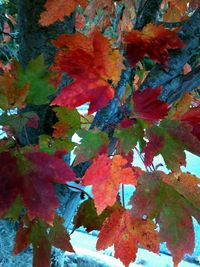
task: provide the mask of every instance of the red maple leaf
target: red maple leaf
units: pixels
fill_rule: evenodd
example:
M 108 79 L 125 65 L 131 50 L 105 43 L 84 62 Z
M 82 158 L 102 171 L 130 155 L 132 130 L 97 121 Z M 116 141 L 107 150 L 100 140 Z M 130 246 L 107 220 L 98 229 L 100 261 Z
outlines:
M 92 35 L 88 37 L 80 33 L 76 33 L 73 35 L 63 35 L 53 42 L 60 50 L 55 59 L 56 66 L 54 67 L 56 71 L 68 73 L 74 80 L 71 84 L 62 88 L 60 95 L 56 97 L 51 104 L 53 105 L 66 106 L 70 108 L 74 108 L 90 101 L 89 113 L 92 113 L 104 107 L 114 96 L 114 89 L 110 84 L 110 80 L 112 80 L 114 85 L 119 81 L 121 72 L 124 67 L 123 64 L 123 59 L 118 50 L 112 49 L 108 39 L 104 36 L 96 29 L 95 29 Z
M 151 122 L 154 122 L 163 119 L 168 114 L 169 106 L 165 102 L 158 99 L 160 95 L 161 91 L 161 87 L 159 87 L 154 89 L 148 88 L 141 92 L 140 91 L 136 91 L 133 96 L 134 111 L 136 112 L 141 119 L 147 120 Z
M 144 56 L 147 55 L 153 60 L 158 63 L 166 66 L 167 62 L 169 59 L 168 49 L 175 49 L 184 47 L 183 43 L 177 34 L 177 30 L 171 30 L 167 29 L 160 25 L 148 24 L 143 28 L 141 32 L 137 30 L 127 33 L 124 37 L 124 42 L 127 43 L 126 48 L 126 53 L 132 67 L 134 67 L 137 62 L 143 59 Z
M 115 155 L 112 159 L 107 157 L 107 155 L 103 154 L 98 157 L 98 158 L 94 160 L 92 165 L 88 168 L 83 178 L 84 185 L 93 185 L 92 190 L 94 197 L 95 206 L 97 210 L 97 214 L 99 214 L 108 206 L 113 206 L 116 200 L 117 194 L 118 193 L 120 184 L 128 184 L 137 185 L 137 180 L 138 169 L 136 173 L 134 173 L 131 167 L 126 168 L 126 164 L 129 162 L 120 155 Z
M 148 220 L 144 220 L 132 217 L 130 210 L 118 209 L 112 213 L 110 217 L 106 219 L 103 225 L 101 230 L 97 241 L 96 248 L 99 250 L 105 249 L 110 246 L 114 245 L 115 252 L 114 256 L 122 261 L 125 266 L 128 266 L 130 262 L 135 260 L 138 249 L 138 243 L 140 243 L 143 247 L 156 253 L 159 253 L 159 248 L 158 233 L 155 231 L 156 225 L 152 222 Z
M 1 171 L 1 175 L 0 179 L 1 183 L 0 204 L 0 215 L 3 215 L 14 201 L 18 195 L 20 196 L 24 205 L 27 209 L 27 213 L 31 221 L 32 220 L 37 217 L 44 219 L 46 222 L 51 223 L 54 217 L 54 209 L 60 206 L 59 205 L 55 192 L 53 183 L 64 183 L 75 179 L 74 173 L 58 155 L 50 155 L 44 152 L 35 151 L 22 154 L 17 154 L 15 158 L 10 152 L 4 152 L 0 154 L 0 160 L 4 165 Z
M 183 122 L 190 124 L 192 127 L 192 134 L 197 137 L 200 142 L 200 106 L 198 106 L 196 107 L 191 108 L 185 113 L 184 113 L 180 119 Z
M 144 159 L 144 163 L 146 167 L 150 166 L 152 163 L 154 156 L 158 154 L 164 145 L 164 141 L 165 141 L 163 137 L 155 134 L 152 131 L 149 136 L 149 141 L 144 148 L 143 153 L 144 151 L 145 156 Z

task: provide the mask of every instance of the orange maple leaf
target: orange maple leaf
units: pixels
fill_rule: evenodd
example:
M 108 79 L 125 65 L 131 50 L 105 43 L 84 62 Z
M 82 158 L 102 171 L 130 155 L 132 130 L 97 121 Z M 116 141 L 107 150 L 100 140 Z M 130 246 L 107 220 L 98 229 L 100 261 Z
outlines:
M 14 64 L 12 64 L 11 68 L 12 68 L 11 72 L 7 71 L 4 72 L 0 77 L 1 90 L 0 93 L 0 101 L 1 99 L 0 108 L 1 108 L 5 110 L 12 108 L 18 107 L 19 108 L 24 108 L 26 104 L 25 105 L 25 100 L 28 94 L 29 90 L 29 85 L 28 83 L 23 86 L 24 87 L 18 88 L 17 88 L 16 84 L 16 80 L 13 74 L 14 70 L 15 72 Z
M 42 26 L 48 26 L 59 20 L 62 21 L 63 21 L 65 16 L 69 16 L 76 8 L 79 4 L 80 4 L 82 8 L 85 8 L 88 4 L 88 0 L 47 0 L 46 4 L 45 5 L 45 11 L 41 13 L 40 21 L 39 21 Z
M 88 168 L 83 178 L 84 185 L 91 185 L 93 186 L 92 190 L 94 197 L 95 206 L 97 210 L 97 214 L 99 214 L 108 206 L 113 206 L 116 200 L 116 197 L 119 190 L 120 184 L 128 184 L 137 185 L 137 177 L 134 173 L 132 168 L 125 166 L 129 162 L 120 155 L 115 155 L 112 159 L 107 157 L 107 155 L 103 154 L 98 157 L 98 158 L 94 160 L 92 165 Z
M 125 266 L 128 266 L 130 262 L 135 260 L 139 242 L 144 248 L 159 254 L 159 249 L 158 232 L 155 231 L 156 225 L 152 221 L 139 219 L 132 216 L 130 210 L 119 209 L 112 213 L 110 217 L 105 220 L 99 235 L 96 247 L 99 250 L 105 249 L 110 246 L 114 244 L 115 254 L 114 256 L 122 261 Z
M 77 32 L 73 35 L 61 35 L 57 40 L 53 41 L 54 45 L 60 48 L 60 49 L 55 59 L 55 70 L 62 73 L 65 72 L 75 80 L 70 84 L 62 88 L 60 95 L 56 97 L 52 103 L 52 105 L 66 106 L 69 108 L 77 107 L 87 102 L 90 102 L 90 107 L 88 113 L 92 113 L 104 107 L 114 96 L 114 90 L 110 83 L 111 79 L 114 85 L 119 81 L 122 69 L 124 68 L 123 59 L 118 50 L 112 49 L 109 40 L 96 29 L 89 37 Z

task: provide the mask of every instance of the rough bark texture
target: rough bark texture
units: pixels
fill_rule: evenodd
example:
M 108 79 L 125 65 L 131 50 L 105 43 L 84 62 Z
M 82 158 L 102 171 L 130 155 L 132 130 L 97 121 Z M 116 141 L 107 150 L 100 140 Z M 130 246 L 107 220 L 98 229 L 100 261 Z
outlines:
M 137 19 L 134 28 L 140 30 L 147 24 L 156 22 L 157 18 L 157 14 L 159 10 L 160 6 L 162 2 L 162 0 L 146 0 L 143 5 L 139 5 L 138 13 L 137 15 Z
M 180 30 L 179 35 L 185 44 L 185 48 L 178 50 L 170 52 L 170 58 L 167 69 L 165 69 L 159 65 L 155 65 L 151 71 L 148 75 L 141 87 L 141 91 L 142 90 L 148 87 L 155 88 L 161 85 L 163 85 L 162 99 L 170 103 L 177 100 L 186 91 L 190 91 L 196 87 L 199 84 L 200 76 L 199 68 L 196 69 L 191 73 L 186 76 L 182 75 L 183 66 L 189 61 L 191 57 L 195 55 L 200 44 L 200 8 L 198 8 L 188 21 L 186 21 L 183 26 Z

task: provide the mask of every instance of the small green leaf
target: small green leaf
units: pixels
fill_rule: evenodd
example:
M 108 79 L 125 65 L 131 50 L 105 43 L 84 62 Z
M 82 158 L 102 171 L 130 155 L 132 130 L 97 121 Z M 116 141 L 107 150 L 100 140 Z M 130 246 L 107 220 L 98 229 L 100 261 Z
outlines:
M 104 132 L 99 132 L 96 128 L 95 131 L 89 131 L 81 129 L 77 131 L 77 133 L 82 140 L 81 139 L 81 144 L 78 145 L 74 152 L 76 155 L 76 157 L 74 165 L 76 165 L 82 162 L 89 160 L 103 152 L 107 151 L 107 147 L 109 143 L 109 140 L 108 135 Z
M 122 128 L 115 129 L 114 133 L 114 137 L 118 138 L 120 143 L 120 147 L 127 155 L 130 151 L 130 150 L 134 148 L 137 144 L 139 141 L 140 147 L 143 147 L 145 142 L 143 139 L 144 133 L 143 129 L 137 124 L 135 124 L 130 127 L 126 128 Z
M 39 138 L 39 143 L 40 151 L 42 151 L 46 152 L 50 154 L 54 154 L 57 150 L 65 150 L 66 152 L 66 153 L 71 151 L 75 146 L 76 145 L 75 143 L 70 141 L 66 139 L 67 140 L 57 139 L 59 138 L 54 138 L 48 135 L 40 135 Z
M 54 130 L 53 136 L 55 137 L 62 138 L 70 137 L 81 127 L 80 116 L 77 110 L 75 109 L 69 109 L 66 107 L 56 107 L 52 109 L 56 112 L 56 115 L 58 119 L 58 122 L 53 126 Z
M 18 79 L 16 83 L 17 87 L 21 88 L 22 87 L 26 84 L 30 85 L 28 94 L 25 101 L 28 104 L 40 105 L 49 103 L 50 101 L 48 97 L 54 93 L 55 92 L 54 88 L 49 82 L 49 78 L 48 69 L 44 62 L 44 58 L 42 54 L 38 57 L 30 61 L 25 69 L 24 69 L 19 64 L 18 69 L 18 76 L 17 74 Z

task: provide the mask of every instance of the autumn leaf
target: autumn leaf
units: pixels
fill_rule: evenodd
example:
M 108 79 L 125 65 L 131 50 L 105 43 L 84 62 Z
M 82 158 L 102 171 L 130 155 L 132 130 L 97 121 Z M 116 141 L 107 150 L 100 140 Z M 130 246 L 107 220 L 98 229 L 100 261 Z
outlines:
M 77 7 L 80 4 L 82 8 L 85 8 L 87 5 L 89 0 L 47 0 L 45 5 L 44 6 L 46 10 L 45 11 L 41 13 L 40 20 L 41 21 L 39 21 L 42 26 L 48 26 L 59 20 L 62 21 L 63 21 L 65 16 L 70 16 L 70 15 Z
M 53 101 L 51 105 L 67 106 L 69 108 L 75 108 L 90 101 L 90 105 L 88 113 L 90 114 L 104 107 L 114 96 L 114 89 L 110 84 L 111 80 L 115 86 L 120 78 L 121 70 L 124 68 L 123 63 L 123 59 L 118 50 L 112 49 L 108 39 L 104 36 L 103 36 L 96 28 L 90 37 L 86 36 L 80 33 L 76 33 L 73 35 L 61 35 L 58 39 L 53 42 L 60 49 L 55 59 L 55 70 L 61 72 L 66 73 L 73 78 L 73 82 L 62 88 L 60 94 Z
M 125 210 L 121 208 L 113 212 L 110 217 L 106 219 L 100 231 L 96 246 L 98 250 L 106 249 L 108 247 L 114 245 L 115 252 L 114 256 L 122 261 L 125 266 L 128 266 L 130 262 L 135 260 L 138 249 L 138 242 L 145 248 L 156 253 L 159 253 L 159 248 L 158 233 L 155 231 L 156 225 L 152 222 L 148 220 L 144 220 L 132 217 L 130 210 Z
M 58 122 L 53 125 L 54 130 L 53 135 L 53 137 L 60 138 L 65 139 L 63 138 L 71 137 L 81 126 L 80 120 L 80 116 L 77 110 L 75 109 L 69 109 L 65 107 L 57 107 L 53 108 L 53 110 L 56 114 L 56 116 L 58 120 Z
M 189 109 L 188 110 L 188 111 L 181 115 L 180 120 L 184 123 L 185 123 L 189 124 L 192 128 L 192 133 L 200 142 L 200 106 L 196 106 L 198 107 L 193 107 Z
M 168 22 L 177 22 L 184 19 L 185 18 L 184 16 L 187 10 L 188 0 L 170 0 L 169 3 L 169 7 L 165 13 L 164 16 L 164 20 Z
M 124 37 L 124 41 L 126 44 L 126 53 L 132 67 L 134 67 L 138 61 L 142 60 L 145 55 L 149 56 L 152 60 L 166 67 L 167 63 L 169 59 L 168 49 L 175 49 L 184 47 L 183 43 L 177 34 L 177 30 L 171 30 L 167 29 L 160 25 L 158 26 L 150 23 L 143 28 L 141 32 L 137 30 L 127 33 Z
M 146 173 L 138 178 L 138 186 L 130 202 L 133 205 L 132 214 L 137 217 L 147 216 L 151 219 L 155 218 L 160 228 L 159 234 L 161 242 L 167 242 L 167 246 L 172 254 L 175 267 L 181 261 L 185 253 L 192 254 L 194 247 L 194 230 L 191 216 L 196 217 L 199 221 L 199 212 L 200 194 L 198 185 L 199 183 L 199 179 L 193 175 L 181 173 L 177 176 L 173 174 L 167 175 L 161 172 L 155 172 L 153 173 Z
M 20 65 L 16 63 L 17 65 L 17 77 L 16 86 L 20 88 L 26 85 L 27 84 L 29 85 L 29 89 L 27 97 L 25 102 L 28 104 L 40 105 L 49 103 L 51 101 L 47 98 L 55 92 L 55 91 L 54 87 L 49 83 L 49 76 L 47 67 L 44 62 L 44 58 L 43 55 L 41 55 L 35 59 L 33 59 L 30 61 L 25 69 Z
M 51 223 L 54 217 L 54 209 L 58 207 L 59 205 L 53 185 L 53 183 L 64 183 L 67 181 L 75 180 L 75 176 L 73 172 L 59 156 L 58 154 L 50 155 L 44 152 L 33 151 L 31 152 L 27 152 L 23 154 L 16 153 L 15 156 L 8 152 L 2 152 L 0 155 L 1 162 L 5 164 L 1 170 L 1 174 L 0 181 L 1 179 L 0 210 L 0 216 L 4 215 L 18 196 L 21 196 L 22 202 L 26 208 L 29 219 L 32 220 L 37 217 L 44 219 L 47 223 Z
M 65 151 L 65 153 L 72 151 L 76 144 L 77 143 L 72 142 L 72 141 L 59 138 L 55 138 L 49 135 L 40 135 L 39 138 L 39 150 L 45 152 L 50 153 L 48 154 L 53 154 L 57 151 Z
M 16 234 L 14 247 L 13 254 L 16 255 L 20 252 L 25 249 L 32 243 L 33 249 L 33 267 L 50 267 L 51 247 L 54 246 L 63 250 L 68 250 L 66 251 L 74 252 L 74 251 L 70 243 L 70 238 L 66 230 L 63 225 L 63 219 L 56 214 L 53 224 L 50 226 L 41 220 L 35 220 L 31 222 L 26 218 L 24 218 Z
M 133 98 L 134 110 L 139 117 L 140 118 L 151 122 L 155 122 L 161 120 L 168 115 L 169 107 L 164 101 L 159 100 L 159 98 L 161 91 L 161 87 L 159 87 L 154 89 L 148 88 L 141 92 L 140 91 L 136 91 L 133 96 Z
M 186 92 L 179 100 L 174 106 L 171 110 L 173 113 L 171 117 L 171 118 L 176 120 L 180 120 L 180 119 L 183 115 L 184 114 L 187 112 L 191 104 L 193 98 L 193 94 L 189 92 Z
M 143 135 L 144 137 L 144 131 L 142 127 L 137 123 L 136 123 L 131 126 L 127 127 L 122 126 L 125 124 L 121 124 L 121 126 L 116 128 L 114 132 L 114 137 L 118 138 L 120 151 L 125 153 L 126 154 L 127 154 L 137 145 L 138 141 L 141 145 L 144 144 Z
M 133 171 L 131 167 L 124 167 L 127 163 L 126 159 L 119 155 L 115 155 L 112 159 L 107 157 L 107 155 L 103 154 L 96 159 L 94 159 L 92 164 L 87 170 L 83 178 L 83 185 L 92 185 L 92 192 L 94 196 L 94 200 L 98 215 L 108 206 L 113 206 L 116 200 L 116 197 L 119 190 L 120 184 L 128 184 L 137 185 L 137 178 Z
M 16 85 L 16 78 L 12 75 L 12 71 L 14 71 L 14 67 L 12 64 L 11 68 L 13 69 L 9 72 L 9 71 L 4 72 L 0 77 L 1 90 L 0 91 L 0 108 L 4 110 L 13 109 L 17 107 L 18 108 L 24 108 L 26 104 L 25 105 L 25 100 L 28 94 L 29 90 L 29 85 L 28 83 L 24 83 L 22 86 L 18 87 Z
M 78 30 L 83 30 L 85 26 L 85 22 L 86 23 L 84 15 L 80 13 L 76 13 L 75 24 L 75 28 Z
M 144 151 L 145 153 L 145 160 L 146 164 L 151 164 L 153 157 L 159 154 L 161 154 L 168 168 L 174 171 L 178 171 L 181 165 L 186 166 L 186 159 L 185 150 L 189 151 L 197 155 L 200 155 L 200 145 L 199 141 L 192 132 L 192 128 L 189 124 L 185 124 L 175 121 L 163 120 L 159 126 L 155 125 L 147 130 L 146 135 L 149 141 Z M 156 139 L 158 143 L 154 144 Z
M 57 215 L 56 214 L 53 223 L 53 227 L 50 228 L 49 235 L 49 239 L 52 245 L 56 247 L 65 251 L 74 252 L 72 245 L 70 243 L 70 237 L 65 228 L 63 224 L 65 220 Z
M 99 155 L 105 153 L 107 153 L 109 141 L 108 135 L 104 132 L 101 132 L 96 129 L 93 131 L 85 130 L 81 129 L 76 132 L 81 139 L 81 143 L 77 145 L 76 150 L 75 148 L 74 153 L 76 156 L 75 160 L 73 164 L 74 165 L 76 165 L 80 163 L 85 161 L 90 160 Z
M 36 128 L 38 127 L 38 124 L 39 118 L 36 113 L 32 112 L 25 112 L 23 113 L 18 114 L 14 114 L 8 115 L 7 113 L 3 113 L 0 117 L 0 125 L 5 126 L 9 126 L 9 130 L 12 132 L 13 132 L 18 135 L 20 134 L 20 133 L 25 127 Z
M 154 156 L 158 154 L 164 145 L 164 138 L 160 136 L 155 134 L 152 132 L 149 137 L 150 137 L 150 140 L 146 145 L 143 150 L 145 156 L 144 159 L 144 163 L 146 167 L 150 166 L 152 164 Z
M 78 228 L 82 226 L 86 228 L 87 232 L 90 232 L 94 230 L 100 230 L 105 219 L 114 211 L 120 208 L 120 205 L 117 201 L 112 207 L 108 207 L 99 215 L 98 215 L 94 204 L 94 200 L 93 199 L 89 199 L 85 201 L 79 206 L 79 207 L 77 212 L 73 220 L 73 224 L 74 226 L 73 231 Z

